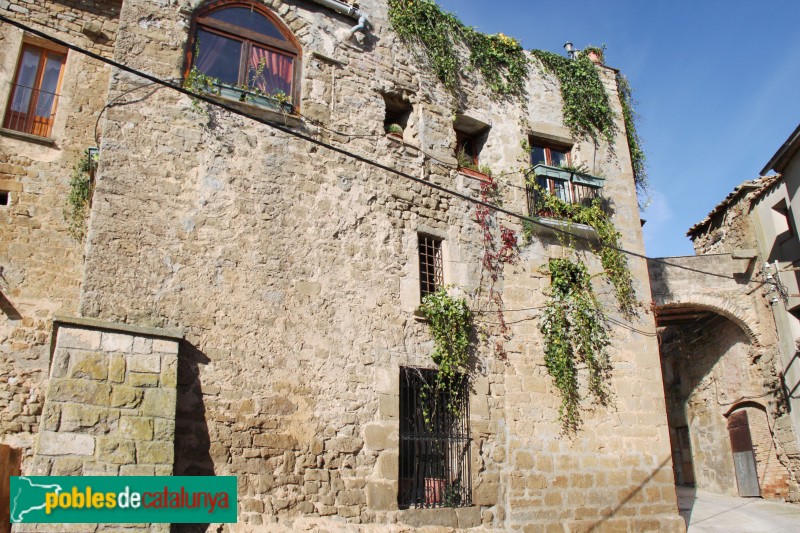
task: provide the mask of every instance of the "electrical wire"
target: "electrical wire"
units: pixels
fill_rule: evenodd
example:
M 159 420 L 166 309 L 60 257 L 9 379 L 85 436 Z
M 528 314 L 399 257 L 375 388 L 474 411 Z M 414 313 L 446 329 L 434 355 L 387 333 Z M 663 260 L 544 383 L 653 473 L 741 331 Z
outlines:
M 546 224 L 535 218 L 522 215 L 500 206 L 470 196 L 418 177 L 320 140 L 282 125 L 276 124 L 241 110 L 203 94 L 193 92 L 181 86 L 105 57 L 9 18 L 0 14 L 0 21 L 7 23 L 20 29 L 114 67 L 187 96 L 249 119 L 289 135 L 348 157 L 354 160 L 401 177 L 445 194 L 488 209 L 520 221 L 529 223 L 566 236 L 588 242 L 593 245 L 611 249 L 624 254 L 656 263 L 719 278 L 741 281 L 741 278 L 702 270 L 669 262 L 661 258 L 651 258 L 643 254 L 598 241 L 586 236 L 575 234 L 561 228 Z

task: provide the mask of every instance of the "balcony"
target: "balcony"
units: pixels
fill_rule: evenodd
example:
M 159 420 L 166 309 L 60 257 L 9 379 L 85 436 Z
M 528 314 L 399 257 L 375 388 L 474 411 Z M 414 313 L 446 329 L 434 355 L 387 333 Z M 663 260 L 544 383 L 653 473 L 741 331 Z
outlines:
M 591 227 L 569 222 L 568 218 L 564 213 L 554 211 L 552 202 L 548 202 L 548 197 L 555 197 L 568 206 L 575 205 L 589 206 L 593 200 L 600 197 L 600 191 L 605 181 L 603 178 L 570 169 L 542 164 L 538 164 L 529 170 L 526 182 L 526 191 L 529 216 L 539 218 L 540 222 L 552 228 L 567 229 L 572 233 L 579 234 L 589 237 L 596 234 Z
M 12 84 L 12 97 L 3 124 L 3 128 L 39 137 L 49 137 L 51 133 L 59 97 L 57 94 L 18 84 Z

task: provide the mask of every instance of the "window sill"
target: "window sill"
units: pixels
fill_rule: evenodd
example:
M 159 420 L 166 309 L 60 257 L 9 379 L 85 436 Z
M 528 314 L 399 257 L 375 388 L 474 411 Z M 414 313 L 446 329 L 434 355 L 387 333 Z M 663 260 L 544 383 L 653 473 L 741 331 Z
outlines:
M 287 113 L 261 106 L 254 103 L 242 102 L 238 100 L 212 94 L 206 94 L 205 96 L 217 101 L 244 113 L 263 120 L 285 126 L 289 126 L 295 128 L 299 128 L 303 127 L 304 123 L 300 116 Z
M 568 220 L 545 217 L 538 217 L 539 224 L 533 224 L 533 232 L 536 234 L 561 235 L 565 232 L 594 241 L 598 241 L 598 236 L 596 230 L 590 226 L 583 224 L 572 222 Z
M 400 509 L 397 514 L 398 523 L 406 524 L 415 527 L 435 526 L 465 529 L 481 526 L 481 511 L 480 507 L 472 505 L 457 507 L 423 508 Z
M 27 141 L 47 146 L 53 147 L 57 146 L 55 140 L 49 137 L 42 137 L 18 131 L 5 128 L 0 128 L 0 135 L 15 138 L 20 140 Z

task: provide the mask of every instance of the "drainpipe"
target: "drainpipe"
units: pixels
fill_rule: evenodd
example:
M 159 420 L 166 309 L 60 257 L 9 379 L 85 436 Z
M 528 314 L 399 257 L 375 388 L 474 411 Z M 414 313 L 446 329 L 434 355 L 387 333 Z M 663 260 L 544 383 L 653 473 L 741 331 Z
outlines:
M 369 27 L 369 21 L 367 15 L 358 9 L 358 4 L 350 5 L 339 0 L 312 0 L 313 2 L 333 10 L 340 14 L 350 17 L 358 21 L 358 24 L 350 29 L 349 37 L 352 37 L 357 31 L 365 34 Z

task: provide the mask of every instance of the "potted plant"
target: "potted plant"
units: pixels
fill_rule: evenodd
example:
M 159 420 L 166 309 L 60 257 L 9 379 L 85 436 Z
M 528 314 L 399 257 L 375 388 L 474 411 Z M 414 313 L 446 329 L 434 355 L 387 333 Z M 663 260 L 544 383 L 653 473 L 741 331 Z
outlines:
M 487 181 L 492 174 L 491 168 L 486 165 L 479 166 L 475 163 L 474 159 L 467 154 L 462 148 L 456 152 L 458 171 L 468 176 Z
M 403 127 L 396 123 L 391 123 L 386 126 L 385 130 L 388 135 L 401 139 L 403 138 L 404 131 Z
M 604 47 L 591 46 L 587 46 L 583 51 L 583 55 L 589 59 L 593 64 L 600 65 L 604 64 Z

